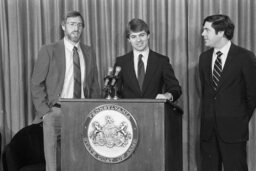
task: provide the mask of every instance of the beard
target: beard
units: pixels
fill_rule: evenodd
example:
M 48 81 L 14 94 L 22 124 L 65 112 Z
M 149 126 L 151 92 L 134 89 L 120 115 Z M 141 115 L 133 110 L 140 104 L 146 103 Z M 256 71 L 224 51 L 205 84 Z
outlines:
M 70 33 L 66 33 L 66 37 L 71 41 L 75 43 L 78 43 L 80 39 L 81 35 L 81 32 L 77 31 L 74 31 Z

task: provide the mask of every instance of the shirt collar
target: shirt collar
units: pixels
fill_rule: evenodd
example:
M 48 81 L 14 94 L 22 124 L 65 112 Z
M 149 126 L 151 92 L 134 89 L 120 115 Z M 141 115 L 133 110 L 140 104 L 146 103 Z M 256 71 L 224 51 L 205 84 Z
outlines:
M 222 48 L 218 49 L 214 49 L 214 54 L 216 54 L 216 52 L 220 51 L 221 52 L 226 55 L 227 55 L 229 50 L 231 46 L 231 41 L 228 41 Z
M 134 58 L 137 59 L 138 59 L 139 54 L 142 54 L 144 59 L 146 59 L 148 58 L 149 52 L 149 48 L 145 49 L 147 50 L 140 52 L 142 51 L 139 51 L 133 50 Z M 147 61 L 148 60 L 146 60 L 146 61 Z
M 80 43 L 79 42 L 74 45 L 75 44 L 71 43 L 70 39 L 69 41 L 65 36 L 64 38 L 64 42 L 65 48 L 66 48 L 71 51 L 73 51 L 74 46 L 76 46 L 79 50 L 80 48 Z

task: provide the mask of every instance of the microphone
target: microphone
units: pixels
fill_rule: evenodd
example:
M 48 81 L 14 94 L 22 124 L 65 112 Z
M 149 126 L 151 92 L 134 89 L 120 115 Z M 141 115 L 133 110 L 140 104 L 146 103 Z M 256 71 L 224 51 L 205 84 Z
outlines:
M 111 82 L 111 86 L 114 86 L 117 80 L 119 72 L 121 71 L 121 67 L 119 66 L 118 65 L 115 69 L 115 73 L 113 77 Z
M 113 69 L 114 68 L 110 67 L 108 69 L 108 74 L 105 76 L 104 81 L 104 87 L 107 87 L 110 81 L 112 76 Z

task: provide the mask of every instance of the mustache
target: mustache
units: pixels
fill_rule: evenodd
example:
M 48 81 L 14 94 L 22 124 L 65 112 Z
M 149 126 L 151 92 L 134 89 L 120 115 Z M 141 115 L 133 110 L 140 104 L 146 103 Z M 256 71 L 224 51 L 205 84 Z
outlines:
M 80 34 L 80 32 L 78 31 L 72 31 L 71 34 L 74 33 Z

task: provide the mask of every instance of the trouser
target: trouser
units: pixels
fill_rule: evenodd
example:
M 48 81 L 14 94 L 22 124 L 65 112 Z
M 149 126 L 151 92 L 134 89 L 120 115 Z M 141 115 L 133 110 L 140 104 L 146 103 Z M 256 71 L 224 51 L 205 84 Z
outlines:
M 53 107 L 51 112 L 50 112 L 44 116 L 43 122 L 44 140 L 44 149 L 46 164 L 46 171 L 56 171 L 60 169 L 59 163 L 57 163 L 57 142 L 58 138 L 60 141 L 61 129 L 61 122 L 62 114 L 60 108 L 54 107 Z
M 225 142 L 215 133 L 209 141 L 201 141 L 201 151 L 202 161 L 201 165 L 202 171 L 222 171 L 222 166 L 224 167 L 224 171 L 248 171 L 247 161 L 246 156 L 246 142 L 230 143 Z

